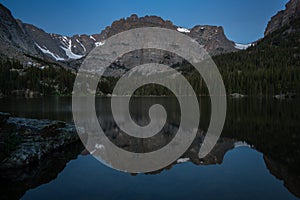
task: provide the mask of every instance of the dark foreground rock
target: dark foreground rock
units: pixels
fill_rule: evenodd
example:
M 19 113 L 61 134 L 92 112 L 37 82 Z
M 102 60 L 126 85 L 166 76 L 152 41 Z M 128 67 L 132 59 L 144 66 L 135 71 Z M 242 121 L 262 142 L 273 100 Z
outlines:
M 5 170 L 0 170 L 0 185 L 1 189 L 0 198 L 2 200 L 20 199 L 28 190 L 35 188 L 43 184 L 46 184 L 57 178 L 58 174 L 61 173 L 68 163 L 72 160 L 76 159 L 80 153 L 84 148 L 81 142 L 79 141 L 59 149 L 46 156 L 42 158 L 37 162 L 33 165 L 29 165 L 21 168 L 13 168 Z
M 43 158 L 48 155 L 66 146 L 79 141 L 79 139 L 74 125 L 69 124 L 59 121 L 42 120 L 11 117 L 6 113 L 0 113 L 0 147 L 1 151 L 0 156 L 0 169 L 2 170 L 16 168 L 22 168 L 38 162 Z

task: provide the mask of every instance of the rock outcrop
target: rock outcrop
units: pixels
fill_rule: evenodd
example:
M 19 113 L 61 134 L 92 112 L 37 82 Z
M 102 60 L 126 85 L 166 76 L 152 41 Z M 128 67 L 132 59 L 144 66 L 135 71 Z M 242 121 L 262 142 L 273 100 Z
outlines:
M 0 158 L 0 169 L 2 170 L 14 168 L 22 168 L 37 162 L 42 159 L 42 158 L 59 149 L 80 140 L 73 125 L 58 121 L 30 119 L 11 117 L 6 113 L 0 113 L 1 126 L 0 129 L 0 138 L 1 142 L 0 149 L 2 150 Z
M 290 0 L 286 5 L 286 9 L 279 12 L 274 16 L 273 16 L 269 22 L 267 27 L 265 31 L 265 36 L 281 28 L 286 25 L 288 25 L 291 21 L 292 20 L 298 17 L 300 17 L 300 0 Z
M 52 155 L 43 158 L 33 166 L 26 166 L 26 167 L 3 170 L 0 170 L 0 185 L 1 189 L 0 199 L 19 199 L 29 190 L 50 182 L 57 178 L 57 177 L 64 169 L 69 161 L 77 158 L 80 153 L 84 148 L 80 142 L 76 143 L 67 146 L 66 149 L 61 149 L 50 154 Z
M 34 42 L 26 32 L 19 25 L 18 21 L 14 18 L 9 10 L 1 4 L 0 5 L 0 58 L 2 57 L 19 60 L 23 60 L 25 59 L 29 60 L 30 58 L 25 55 L 27 54 L 34 55 L 41 58 L 43 57 L 43 54 L 35 47 Z

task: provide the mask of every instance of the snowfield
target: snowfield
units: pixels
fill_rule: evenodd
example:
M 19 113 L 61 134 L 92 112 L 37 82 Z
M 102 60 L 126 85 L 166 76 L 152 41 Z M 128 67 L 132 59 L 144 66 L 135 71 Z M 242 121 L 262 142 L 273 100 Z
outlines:
M 235 48 L 237 49 L 244 50 L 252 46 L 254 45 L 252 43 L 248 44 L 243 44 L 235 43 Z
M 37 43 L 34 44 L 45 54 L 47 54 L 51 56 L 57 61 L 64 61 L 65 59 L 60 57 L 57 55 L 56 55 L 50 51 L 45 47 L 44 48 L 40 47 Z
M 101 42 L 95 42 L 95 45 L 96 47 L 101 46 L 105 44 L 105 41 Z
M 68 44 L 67 48 L 62 46 L 60 46 L 65 52 L 69 59 L 79 59 L 83 57 L 83 55 L 78 55 L 73 53 L 71 49 L 72 45 L 72 42 L 70 38 L 67 42 Z
M 190 30 L 187 29 L 182 27 L 178 27 L 177 30 L 178 31 L 184 33 L 190 33 Z

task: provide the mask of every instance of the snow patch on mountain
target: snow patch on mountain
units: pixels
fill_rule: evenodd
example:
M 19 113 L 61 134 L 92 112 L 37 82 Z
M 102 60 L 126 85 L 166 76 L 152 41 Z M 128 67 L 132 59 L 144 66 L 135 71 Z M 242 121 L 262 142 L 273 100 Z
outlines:
M 177 30 L 177 31 L 185 33 L 190 33 L 190 30 L 187 29 L 182 27 L 178 27 Z
M 95 45 L 96 47 L 101 46 L 105 44 L 105 41 L 101 42 L 95 42 Z
M 65 44 L 68 45 L 69 40 L 66 36 L 62 36 L 60 37 Z
M 44 48 L 40 47 L 37 43 L 34 44 L 45 54 L 47 54 L 51 56 L 57 61 L 63 61 L 66 59 L 59 57 L 59 56 L 55 54 L 50 51 L 44 46 Z
M 235 43 L 235 47 L 236 49 L 245 50 L 250 47 L 254 45 L 252 43 L 248 44 L 243 44 Z
M 191 159 L 187 158 L 181 158 L 177 160 L 177 163 L 184 163 L 189 161 Z
M 89 35 L 90 39 L 94 40 L 95 42 L 96 40 L 91 34 L 90 37 Z
M 65 38 L 63 39 L 68 41 L 66 41 L 68 45 L 65 45 L 68 47 L 60 46 L 63 50 L 64 50 L 66 54 L 69 59 L 79 59 L 83 57 L 83 55 L 78 55 L 72 52 L 72 41 L 69 39 L 70 40 L 66 39 L 66 37 L 62 37 Z

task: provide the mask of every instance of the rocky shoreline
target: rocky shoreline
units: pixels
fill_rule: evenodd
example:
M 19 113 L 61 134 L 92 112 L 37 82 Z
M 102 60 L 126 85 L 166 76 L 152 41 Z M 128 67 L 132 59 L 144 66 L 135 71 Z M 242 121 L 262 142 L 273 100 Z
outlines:
M 60 149 L 80 140 L 79 139 L 74 125 L 59 121 L 29 119 L 13 117 L 8 113 L 0 113 L 0 147 L 1 151 L 0 156 L 0 169 L 2 170 L 16 168 L 20 168 L 28 166 L 39 161 L 46 156 Z

